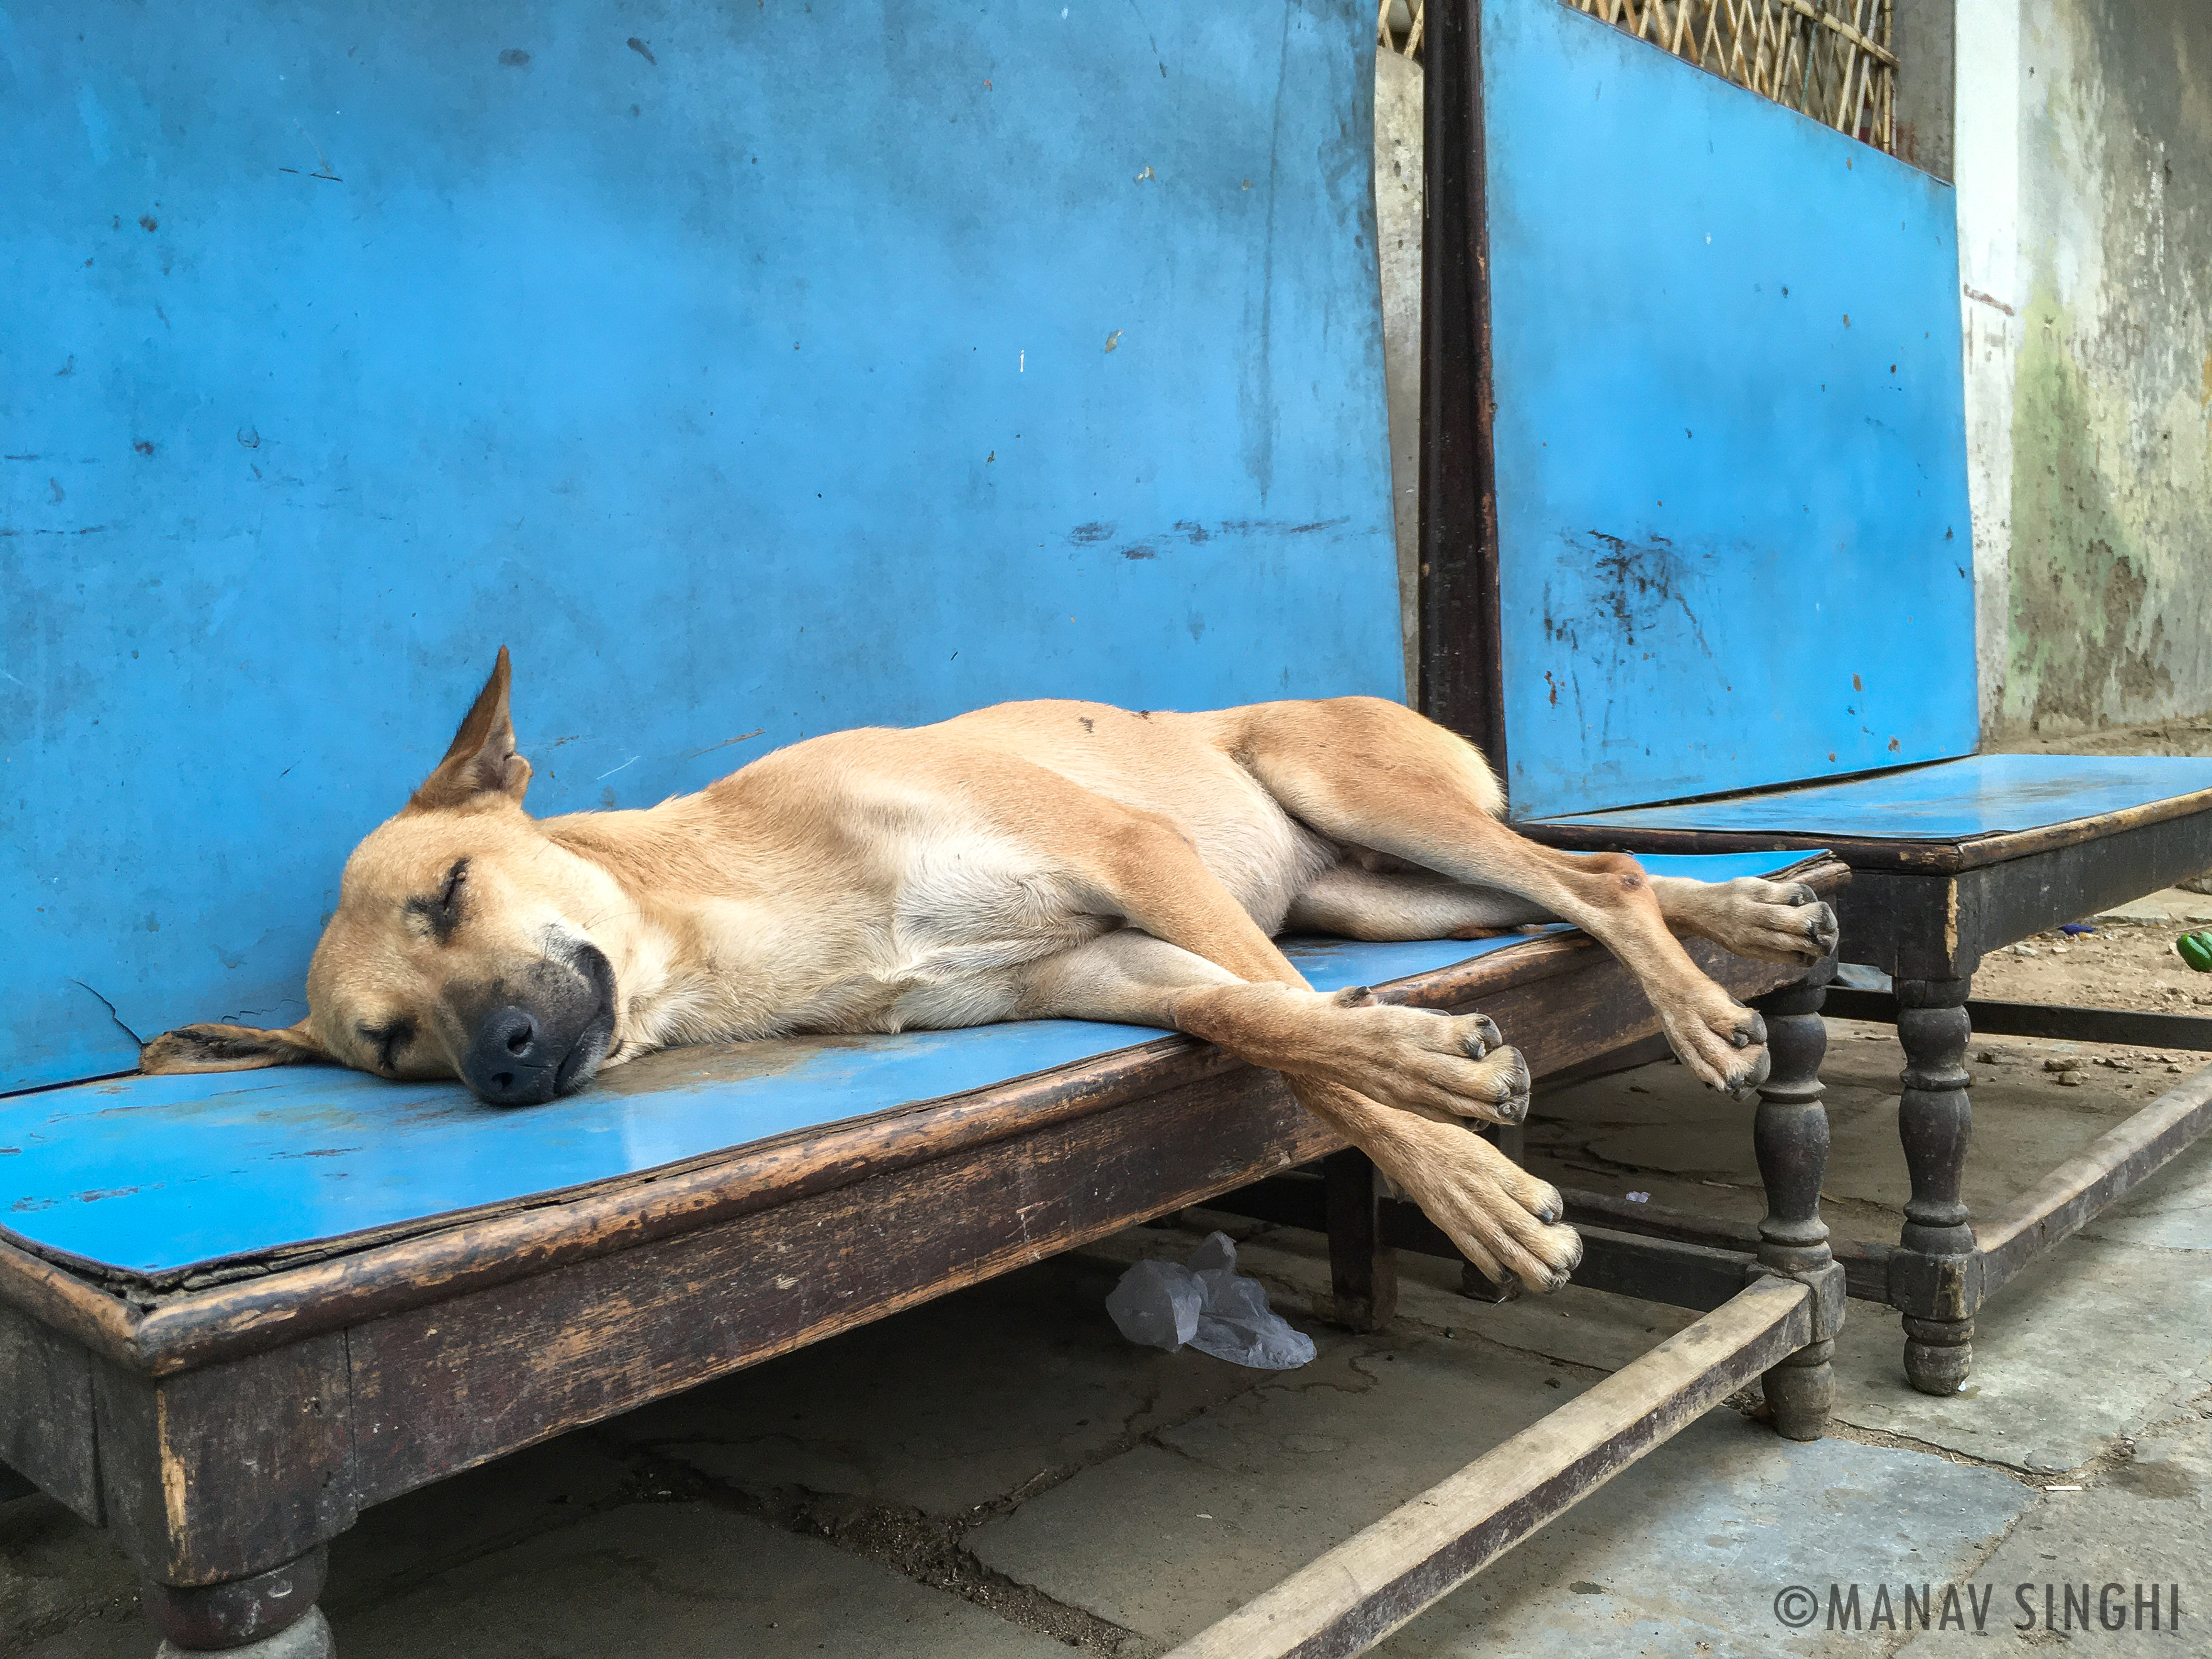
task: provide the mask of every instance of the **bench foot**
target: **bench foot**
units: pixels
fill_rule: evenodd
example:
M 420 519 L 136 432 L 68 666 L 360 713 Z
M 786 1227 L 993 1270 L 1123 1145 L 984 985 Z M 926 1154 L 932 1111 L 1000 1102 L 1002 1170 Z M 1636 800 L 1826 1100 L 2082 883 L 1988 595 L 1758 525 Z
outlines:
M 1972 1370 L 1972 1319 L 1949 1321 L 1923 1320 L 1907 1316 L 1903 1322 L 1906 1337 L 1903 1365 L 1908 1383 L 1920 1393 L 1940 1396 L 1957 1394 Z
M 1900 1253 L 1921 1259 L 1919 1263 L 1892 1262 L 1892 1286 L 1912 1285 L 1921 1291 L 1899 1302 L 1906 1334 L 1905 1371 L 1909 1384 L 1920 1392 L 1939 1395 L 1956 1393 L 1971 1370 L 1973 1320 L 1961 1259 L 1972 1256 L 1976 1244 L 1960 1188 L 1971 1137 L 1972 1113 L 1965 1054 L 1971 1038 L 1971 1020 L 1965 1008 L 1971 984 L 1971 974 L 1952 979 L 1897 979 L 1898 1029 L 1905 1059 L 1898 1122 L 1912 1185 L 1900 1238 Z
M 335 1648 L 329 1626 L 319 1607 L 309 1607 L 307 1616 L 275 1635 L 235 1647 L 216 1650 L 182 1648 L 165 1638 L 157 1650 L 155 1659 L 192 1659 L 192 1656 L 217 1650 L 230 1659 L 334 1659 Z
M 143 1592 L 146 1607 L 164 1636 L 156 1659 L 185 1659 L 195 1654 L 222 1653 L 234 1659 L 332 1659 L 335 1650 L 328 1624 L 316 1601 L 325 1579 L 326 1552 L 320 1546 L 296 1559 L 248 1577 L 210 1585 L 183 1587 L 149 1583 Z
M 1816 1291 L 1814 1340 L 1764 1374 L 1763 1388 L 1773 1426 L 1784 1437 L 1802 1442 L 1822 1438 L 1830 1417 L 1833 1339 L 1844 1313 L 1843 1271 L 1834 1261 L 1818 1205 L 1831 1139 L 1819 1073 L 1826 1048 L 1826 1026 L 1820 1012 L 1833 961 L 1817 968 L 1806 981 L 1754 1000 L 1766 1024 L 1771 1066 L 1753 1125 L 1754 1148 L 1770 1211 L 1760 1224 L 1759 1265 L 1765 1273 L 1804 1282 Z
M 1814 1342 L 1765 1373 L 1762 1381 L 1764 1395 L 1772 1425 L 1783 1437 L 1802 1443 L 1823 1438 L 1830 1420 L 1832 1395 L 1832 1340 Z
M 1355 1147 L 1331 1154 L 1322 1161 L 1327 1228 L 1334 1297 L 1333 1322 L 1355 1332 L 1371 1332 L 1384 1327 L 1395 1316 L 1398 1286 L 1395 1249 L 1382 1240 L 1380 1219 L 1382 1176 L 1364 1153 Z

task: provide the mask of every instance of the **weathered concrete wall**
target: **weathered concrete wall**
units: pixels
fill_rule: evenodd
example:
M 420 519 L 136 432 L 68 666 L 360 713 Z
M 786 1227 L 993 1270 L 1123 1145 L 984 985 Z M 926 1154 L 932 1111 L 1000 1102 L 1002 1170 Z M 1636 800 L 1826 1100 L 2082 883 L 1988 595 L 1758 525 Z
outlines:
M 1946 181 L 1954 179 L 1954 100 L 1958 84 L 1954 60 L 1957 0 L 1897 0 L 1893 13 L 1892 46 L 1899 60 L 1895 88 L 1895 155 Z
M 1968 349 L 1968 405 L 1982 614 L 1984 732 L 1998 744 L 2198 714 L 2212 709 L 2212 634 L 2203 592 L 2212 556 L 2212 6 L 2204 0 L 1960 0 L 1957 167 Z
M 1418 686 L 1421 302 L 1424 174 L 1423 71 L 1419 63 L 1388 49 L 1376 52 L 1374 136 L 1377 252 L 1388 393 L 1388 409 L 1406 682 L 1411 697 Z

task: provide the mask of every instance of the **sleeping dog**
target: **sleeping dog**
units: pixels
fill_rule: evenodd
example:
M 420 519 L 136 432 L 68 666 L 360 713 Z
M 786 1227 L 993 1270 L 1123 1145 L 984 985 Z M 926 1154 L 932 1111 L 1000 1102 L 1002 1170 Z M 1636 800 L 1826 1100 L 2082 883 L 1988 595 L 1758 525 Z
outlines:
M 1379 1005 L 1364 992 L 1313 993 L 1272 940 L 1285 928 L 1377 940 L 1468 937 L 1559 919 L 1594 934 L 1635 974 L 1683 1064 L 1717 1090 L 1750 1088 L 1767 1075 L 1762 1022 L 1699 972 L 1675 936 L 1693 933 L 1745 957 L 1811 964 L 1833 948 L 1835 918 L 1807 886 L 1747 878 L 1717 884 L 1647 875 L 1626 855 L 1570 855 L 1523 839 L 1500 823 L 1501 790 L 1476 749 L 1401 706 L 1364 696 L 1180 714 L 1062 701 L 1002 704 L 918 730 L 860 729 L 803 741 L 658 807 L 533 819 L 522 806 L 532 769 L 515 750 L 505 649 L 447 753 L 402 810 L 356 848 L 307 976 L 308 1017 L 285 1030 L 200 1024 L 160 1036 L 142 1054 L 146 1072 L 197 1072 L 330 1060 L 394 1079 L 458 1078 L 492 1104 L 538 1103 L 584 1086 L 600 1069 L 665 1045 L 811 1033 L 886 1032 L 1060 1017 L 1174 1028 L 1284 1074 L 1300 1102 L 1368 1154 L 1485 1273 L 1553 1289 L 1581 1256 L 1556 1190 L 1514 1165 L 1466 1121 L 1516 1122 L 1526 1114 L 1529 1072 L 1489 1019 Z

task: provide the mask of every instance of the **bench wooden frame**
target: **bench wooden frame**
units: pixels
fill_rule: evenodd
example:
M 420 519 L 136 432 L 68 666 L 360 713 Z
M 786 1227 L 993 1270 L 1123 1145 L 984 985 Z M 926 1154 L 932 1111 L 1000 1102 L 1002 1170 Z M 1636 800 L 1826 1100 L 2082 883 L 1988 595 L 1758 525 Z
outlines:
M 295 1642 L 322 1583 L 325 1546 L 366 1506 L 508 1452 L 1154 1217 L 1324 1158 L 1318 1189 L 1345 1318 L 1363 1326 L 1389 1316 L 1395 1247 L 1452 1253 L 1417 1211 L 1381 1194 L 1370 1167 L 1300 1109 L 1277 1078 L 1171 1034 L 1098 1060 L 847 1123 L 773 1139 L 634 1177 L 333 1246 L 324 1256 L 246 1264 L 216 1285 L 165 1291 L 0 1241 L 0 1464 L 119 1536 L 145 1571 L 148 1604 L 177 1650 L 327 1653 Z M 1501 1540 L 1534 1528 L 1761 1370 L 1787 1432 L 1817 1437 L 1826 1411 L 1827 1351 L 1844 1298 L 1816 1207 L 1827 1141 L 1817 1078 L 1822 981 L 1695 946 L 1719 982 L 1767 1007 L 1777 1063 L 1756 1121 L 1774 1212 L 1754 1254 L 1594 1231 L 1580 1279 L 1711 1310 L 1729 1336 L 1679 1335 L 1664 1364 L 1604 1397 L 1601 1440 L 1544 1468 L 1541 1496 L 1519 1495 Z M 1381 988 L 1389 1000 L 1489 1012 L 1550 1073 L 1590 1062 L 1652 1034 L 1657 1020 L 1624 969 L 1589 939 L 1559 934 Z M 1826 893 L 1845 878 L 1832 861 L 1806 875 Z
M 2149 1104 L 1977 1229 L 1960 1194 L 1972 1122 L 1966 1052 L 1978 1024 L 1983 1031 L 2212 1050 L 2212 1022 L 2189 1016 L 1972 1002 L 1970 991 L 1976 966 L 1990 951 L 2212 867 L 2212 795 L 2194 794 L 2025 832 L 1947 842 L 1821 840 L 1855 872 L 1838 905 L 1843 959 L 1873 965 L 1893 975 L 1893 993 L 1832 992 L 1828 1012 L 1895 1023 L 1905 1055 L 1899 1128 L 1912 1187 L 1898 1245 L 1853 1243 L 1838 1249 L 1850 1267 L 1853 1294 L 1887 1304 L 1905 1316 L 1905 1374 L 1915 1388 L 1935 1395 L 1956 1392 L 1970 1370 L 1974 1318 L 1980 1304 L 2035 1257 L 2061 1242 L 2212 1128 L 2212 1067 Z M 1747 851 L 1804 837 L 1531 823 L 1523 831 L 1557 846 L 1640 853 Z M 1726 1224 L 1671 1219 L 1672 1236 L 1721 1243 L 1734 1235 Z M 1568 1194 L 1571 1214 L 1594 1215 L 1590 1194 Z

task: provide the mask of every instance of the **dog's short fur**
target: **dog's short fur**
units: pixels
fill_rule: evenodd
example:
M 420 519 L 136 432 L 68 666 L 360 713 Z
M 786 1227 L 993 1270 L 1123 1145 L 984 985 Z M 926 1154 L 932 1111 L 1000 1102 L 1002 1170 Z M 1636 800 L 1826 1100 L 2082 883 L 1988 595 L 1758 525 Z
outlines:
M 532 819 L 522 805 L 532 768 L 514 750 L 505 650 L 446 757 L 404 809 L 355 850 L 307 978 L 308 1018 L 285 1031 L 198 1024 L 156 1037 L 142 1057 L 147 1072 L 216 1071 L 324 1059 L 397 1079 L 459 1077 L 493 1104 L 537 1103 L 582 1086 L 602 1067 L 670 1044 L 815 1032 L 887 1032 L 1060 1016 L 1176 1028 L 1285 1075 L 1302 1102 L 1367 1152 L 1484 1270 L 1548 1288 L 1563 1282 L 1581 1254 L 1554 1189 L 1511 1164 L 1465 1121 L 1517 1121 L 1526 1112 L 1529 1073 L 1490 1021 L 1378 1005 L 1363 993 L 1313 994 L 1271 939 L 1286 927 L 1371 939 L 1467 937 L 1554 918 L 1575 922 L 1609 946 L 1645 988 L 1682 1062 L 1714 1088 L 1741 1091 L 1766 1076 L 1762 1024 L 1696 969 L 1675 934 L 1698 934 L 1746 957 L 1810 963 L 1833 946 L 1834 917 L 1808 888 L 1749 878 L 1717 885 L 1646 875 L 1625 855 L 1567 855 L 1522 839 L 1499 823 L 1500 789 L 1474 748 L 1397 704 L 1357 697 L 1179 714 L 1061 701 L 1000 705 L 918 730 L 851 730 L 778 750 L 700 792 L 646 809 Z

